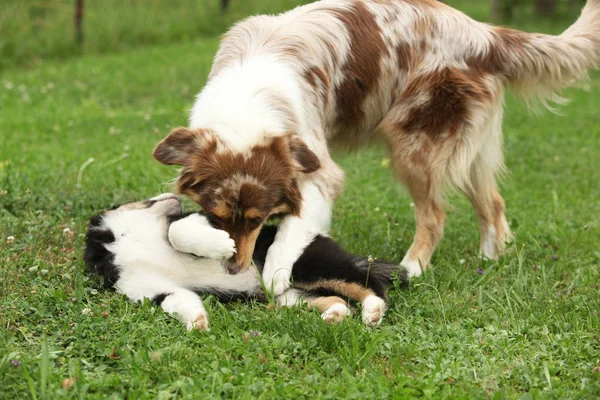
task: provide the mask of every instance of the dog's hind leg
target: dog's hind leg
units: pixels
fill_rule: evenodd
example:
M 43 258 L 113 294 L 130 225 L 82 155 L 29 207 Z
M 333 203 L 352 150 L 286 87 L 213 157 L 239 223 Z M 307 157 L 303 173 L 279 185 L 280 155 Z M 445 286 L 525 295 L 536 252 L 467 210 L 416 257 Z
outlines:
M 491 128 L 470 170 L 470 184 L 464 190 L 474 209 L 480 228 L 480 252 L 482 256 L 491 259 L 495 259 L 502 254 L 506 243 L 511 241 L 512 235 L 505 216 L 505 203 L 497 188 L 496 179 L 496 174 L 504 170 L 502 149 L 501 124 L 502 114 L 500 110 L 497 115 L 492 119 Z
M 413 200 L 416 225 L 416 230 L 413 242 L 400 265 L 407 271 L 408 278 L 420 276 L 423 270 L 428 267 L 431 257 L 443 234 L 446 216 L 443 208 L 442 187 L 434 182 L 432 175 L 425 168 L 419 169 L 416 165 L 411 164 L 412 156 L 407 160 L 404 155 L 393 155 L 392 166 L 397 176 L 406 186 Z

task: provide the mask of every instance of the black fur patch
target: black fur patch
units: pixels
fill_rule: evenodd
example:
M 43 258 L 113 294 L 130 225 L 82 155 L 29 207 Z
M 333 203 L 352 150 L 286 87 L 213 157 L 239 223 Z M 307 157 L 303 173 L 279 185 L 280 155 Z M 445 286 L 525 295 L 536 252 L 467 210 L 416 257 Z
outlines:
M 119 277 L 119 271 L 114 262 L 114 254 L 107 249 L 105 246 L 115 241 L 115 236 L 111 230 L 102 228 L 102 224 L 103 214 L 99 214 L 91 218 L 86 236 L 86 247 L 84 253 L 84 261 L 89 271 L 104 278 L 104 287 L 109 288 L 113 288 Z
M 174 293 L 164 293 L 157 295 L 152 298 L 151 302 L 157 305 L 157 306 L 161 306 L 163 302 L 166 298 L 167 297 L 173 294 Z
M 356 258 L 349 254 L 336 242 L 330 238 L 318 235 L 293 265 L 292 274 L 292 282 L 308 284 L 323 280 L 338 280 L 350 283 L 356 283 L 371 289 L 378 297 L 385 298 L 385 288 L 393 278 L 393 271 L 400 271 L 396 264 L 378 260 L 370 264 L 366 258 Z M 271 226 L 264 226 L 258 236 L 253 257 L 261 272 L 266 259 L 268 249 L 273 242 L 277 231 L 277 227 Z M 336 294 L 329 291 L 324 291 L 327 295 Z

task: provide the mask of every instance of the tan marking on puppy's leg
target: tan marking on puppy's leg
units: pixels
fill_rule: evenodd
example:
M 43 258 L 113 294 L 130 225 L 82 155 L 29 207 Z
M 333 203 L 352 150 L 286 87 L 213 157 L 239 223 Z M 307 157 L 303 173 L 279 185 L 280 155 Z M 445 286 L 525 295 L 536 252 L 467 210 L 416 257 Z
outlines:
M 330 290 L 342 296 L 362 303 L 367 297 L 375 294 L 372 290 L 357 283 L 338 280 L 319 280 L 308 284 L 295 282 L 294 286 L 307 290 L 325 289 Z

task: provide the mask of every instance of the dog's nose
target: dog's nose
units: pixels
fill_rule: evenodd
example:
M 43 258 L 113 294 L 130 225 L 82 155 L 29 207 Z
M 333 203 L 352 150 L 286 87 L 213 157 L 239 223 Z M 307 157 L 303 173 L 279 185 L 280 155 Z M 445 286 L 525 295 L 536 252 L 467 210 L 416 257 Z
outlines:
M 234 275 L 238 274 L 242 269 L 241 265 L 234 261 L 231 261 L 227 263 L 226 267 L 229 274 Z

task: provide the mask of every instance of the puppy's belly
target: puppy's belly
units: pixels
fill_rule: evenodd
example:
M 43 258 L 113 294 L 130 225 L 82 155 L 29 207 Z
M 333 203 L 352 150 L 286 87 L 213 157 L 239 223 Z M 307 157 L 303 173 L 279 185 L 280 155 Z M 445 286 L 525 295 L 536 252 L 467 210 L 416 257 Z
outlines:
M 180 276 L 178 284 L 188 287 L 192 287 L 196 289 L 215 289 L 221 291 L 242 292 L 250 294 L 257 292 L 260 287 L 260 282 L 254 268 L 250 268 L 238 274 L 234 275 L 229 274 L 220 262 L 212 260 L 200 260 L 204 262 L 191 268 L 187 266 L 185 276 Z

